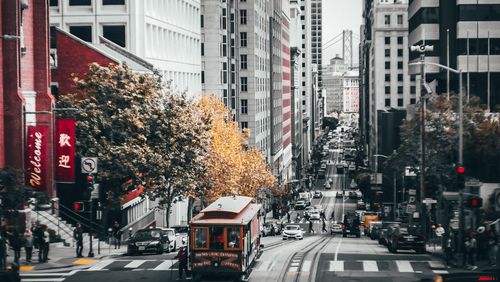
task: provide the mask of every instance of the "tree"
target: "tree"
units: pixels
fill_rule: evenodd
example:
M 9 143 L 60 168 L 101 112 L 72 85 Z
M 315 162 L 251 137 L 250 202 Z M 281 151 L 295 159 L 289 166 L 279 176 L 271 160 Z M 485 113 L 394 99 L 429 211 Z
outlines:
M 259 189 L 267 187 L 273 187 L 275 181 L 274 177 L 269 171 L 261 153 L 257 150 L 253 148 L 249 148 L 246 142 L 248 135 L 247 129 L 240 132 L 237 123 L 233 121 L 227 108 L 215 96 L 205 96 L 200 101 L 198 105 L 206 120 L 211 126 L 209 137 L 210 142 L 209 149 L 209 154 L 206 160 L 206 164 L 208 176 L 206 180 L 206 186 L 209 187 L 203 195 L 205 202 L 209 203 L 221 196 L 236 195 L 234 194 L 255 197 Z
M 17 211 L 24 209 L 24 206 L 28 204 L 28 200 L 32 197 L 36 197 L 36 194 L 31 187 L 24 185 L 23 175 L 22 171 L 10 169 L 2 169 L 0 172 L 0 218 L 5 218 L 8 225 L 14 225 L 20 231 L 24 225 L 24 218 L 19 217 L 20 213 Z
M 206 177 L 205 159 L 207 156 L 209 124 L 207 124 L 194 101 L 187 99 L 183 93 L 173 93 L 169 83 L 162 95 L 150 112 L 151 117 L 148 123 L 150 132 L 147 138 L 147 144 L 150 149 L 147 156 L 148 161 L 144 166 L 145 170 L 144 180 L 150 184 L 146 185 L 145 194 L 152 199 L 160 199 L 160 204 L 165 207 L 169 216 L 172 204 L 191 195 L 204 192 L 203 181 Z M 167 226 L 171 225 L 167 216 Z

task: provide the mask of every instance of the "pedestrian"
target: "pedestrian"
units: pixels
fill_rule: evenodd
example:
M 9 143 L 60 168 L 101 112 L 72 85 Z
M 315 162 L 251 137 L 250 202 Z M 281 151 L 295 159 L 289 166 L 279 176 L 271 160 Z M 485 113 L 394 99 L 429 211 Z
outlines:
M 180 247 L 178 252 L 176 256 L 173 258 L 177 258 L 179 263 L 179 270 L 178 268 L 179 274 L 179 279 L 183 279 L 183 272 L 185 272 L 187 278 L 187 264 L 188 260 L 187 247 L 185 246 L 181 246 L 183 247 Z
M 32 254 L 33 250 L 34 240 L 32 233 L 29 229 L 26 229 L 24 235 L 25 240 L 24 241 L 24 245 L 26 256 L 26 261 L 29 265 L 32 261 Z
M 0 232 L 0 270 L 5 270 L 7 265 L 6 261 L 7 255 L 7 245 L 6 234 L 1 229 Z
M 331 216 L 331 220 L 334 221 L 335 221 L 335 210 L 332 210 Z
M 50 236 L 48 232 L 48 229 L 46 225 L 42 225 L 41 227 L 40 225 L 40 229 L 39 250 L 39 261 L 40 263 L 44 263 L 48 261 L 49 260 L 48 256 L 50 243 Z
M 18 231 L 16 230 L 14 230 L 11 234 L 9 239 L 9 243 L 14 252 L 14 262 L 18 264 L 19 264 L 19 260 L 21 255 L 21 249 L 23 245 L 22 240 Z
M 477 253 L 476 259 L 479 261 L 483 260 L 488 259 L 488 234 L 487 234 L 485 226 L 482 225 L 477 228 L 476 232 L 477 246 Z
M 83 249 L 83 231 L 80 224 L 78 223 L 77 223 L 73 233 L 73 237 L 76 242 L 76 254 L 77 258 L 79 258 L 83 257 L 82 253 Z
M 489 256 L 488 255 L 489 260 L 489 264 L 494 267 L 496 266 L 497 257 L 498 239 L 498 235 L 496 231 L 495 225 L 490 225 L 489 228 L 488 236 L 488 240 Z
M 313 224 L 313 222 L 311 221 L 309 221 L 309 233 L 314 233 Z
M 322 210 L 321 209 L 320 215 L 321 219 L 326 220 L 325 212 Z
M 445 235 L 444 249 L 445 253 L 446 264 L 449 266 L 453 263 L 451 262 L 454 261 L 453 252 L 453 245 L 452 236 L 454 236 L 450 233 L 449 233 Z
M 470 233 L 470 235 L 465 245 L 467 254 L 468 264 L 469 265 L 471 270 L 473 270 L 477 269 L 477 266 L 475 264 L 475 255 L 477 251 L 477 241 L 475 237 L 474 233 Z
M 290 211 L 287 211 L 287 222 L 290 223 Z
M 114 241 L 114 249 L 120 249 L 121 245 L 121 236 L 122 232 L 121 231 L 120 224 L 116 221 L 115 221 L 112 228 L 112 234 Z
M 326 222 L 324 218 L 322 220 L 322 232 L 328 232 L 326 228 Z

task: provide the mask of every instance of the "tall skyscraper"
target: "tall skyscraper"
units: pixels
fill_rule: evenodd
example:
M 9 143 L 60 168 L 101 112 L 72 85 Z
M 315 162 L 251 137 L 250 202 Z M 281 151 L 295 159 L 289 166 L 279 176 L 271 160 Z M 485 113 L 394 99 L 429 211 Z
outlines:
M 312 64 L 317 64 L 318 75 L 318 79 L 319 87 L 322 87 L 322 0 L 311 0 L 311 52 L 312 58 L 311 56 Z

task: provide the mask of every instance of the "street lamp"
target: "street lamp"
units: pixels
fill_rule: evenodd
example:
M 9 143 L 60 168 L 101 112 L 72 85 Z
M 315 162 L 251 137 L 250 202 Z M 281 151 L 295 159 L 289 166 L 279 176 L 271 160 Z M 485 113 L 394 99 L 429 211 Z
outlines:
M 397 198 L 397 188 L 396 177 L 396 173 L 397 172 L 393 171 L 393 209 L 393 215 L 394 221 L 396 218 L 396 214 Z M 389 157 L 385 155 L 377 154 L 374 155 L 374 157 L 382 157 L 386 159 L 390 158 Z M 378 161 L 376 158 L 376 163 L 378 163 Z

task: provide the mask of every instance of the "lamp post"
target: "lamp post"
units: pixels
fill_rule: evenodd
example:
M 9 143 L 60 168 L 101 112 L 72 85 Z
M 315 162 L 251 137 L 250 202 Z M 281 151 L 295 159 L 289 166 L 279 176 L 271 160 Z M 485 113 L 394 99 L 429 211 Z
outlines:
M 397 198 L 397 189 L 396 174 L 394 170 L 393 172 L 393 210 L 393 217 L 394 221 L 396 218 L 396 214 Z M 386 159 L 390 158 L 389 157 L 385 155 L 377 154 L 375 154 L 374 157 L 382 157 Z M 378 163 L 378 161 L 376 158 L 376 162 Z

